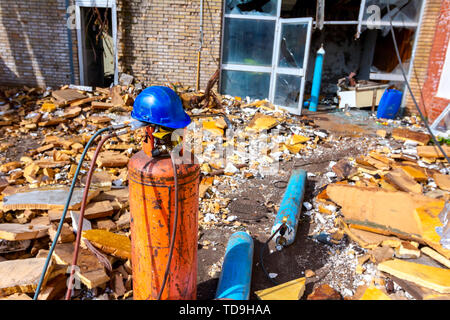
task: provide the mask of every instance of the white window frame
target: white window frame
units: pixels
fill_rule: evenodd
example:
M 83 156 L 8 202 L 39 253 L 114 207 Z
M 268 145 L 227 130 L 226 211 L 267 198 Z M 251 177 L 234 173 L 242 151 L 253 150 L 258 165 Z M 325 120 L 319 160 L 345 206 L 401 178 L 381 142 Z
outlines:
M 222 71 L 225 70 L 236 71 L 257 72 L 270 73 L 270 83 L 268 100 L 273 103 L 275 95 L 276 83 L 276 76 L 279 74 L 286 74 L 300 76 L 301 78 L 299 102 L 298 107 L 296 108 L 281 106 L 276 106 L 285 109 L 294 114 L 300 115 L 302 111 L 306 72 L 308 64 L 309 53 L 312 30 L 313 18 L 294 18 L 290 19 L 280 18 L 282 0 L 278 0 L 277 7 L 277 12 L 276 16 L 243 15 L 237 14 L 223 14 L 222 24 L 224 27 L 226 18 L 232 18 L 252 20 L 260 20 L 275 21 L 275 29 L 273 42 L 272 61 L 272 66 L 253 66 L 237 64 L 231 64 L 221 63 L 220 77 L 219 84 L 222 85 Z M 309 32 L 307 34 L 304 57 L 303 67 L 298 69 L 286 68 L 282 68 L 278 67 L 280 45 L 281 39 L 281 24 L 298 23 L 303 23 L 301 22 L 307 23 Z M 222 32 L 222 37 L 221 41 L 222 45 L 221 55 L 220 59 L 223 61 L 224 32 Z M 223 12 L 225 12 L 226 1 L 223 2 Z
M 86 85 L 84 77 L 84 66 L 83 45 L 83 41 L 84 37 L 82 33 L 81 20 L 81 7 L 111 8 L 112 30 L 113 43 L 114 53 L 114 85 L 118 85 L 118 66 L 117 43 L 117 15 L 116 0 L 75 0 L 75 6 L 77 38 L 78 51 L 79 69 L 79 76 L 81 85 Z

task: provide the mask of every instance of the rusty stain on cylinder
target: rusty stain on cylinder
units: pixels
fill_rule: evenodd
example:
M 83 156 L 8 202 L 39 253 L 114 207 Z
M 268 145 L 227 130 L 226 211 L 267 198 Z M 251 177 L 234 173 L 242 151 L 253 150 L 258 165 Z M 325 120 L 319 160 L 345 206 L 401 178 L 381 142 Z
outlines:
M 133 297 L 137 300 L 155 300 L 160 290 L 168 258 L 172 231 L 175 214 L 175 196 L 173 171 L 170 157 L 152 157 L 141 150 L 129 160 L 129 186 L 130 198 L 132 257 L 133 285 Z M 199 180 L 200 168 L 192 154 L 190 163 L 177 163 L 177 172 L 179 191 L 179 197 L 178 201 L 179 211 L 177 230 L 174 250 L 167 282 L 161 300 L 173 300 L 196 299 L 197 275 L 198 218 Z

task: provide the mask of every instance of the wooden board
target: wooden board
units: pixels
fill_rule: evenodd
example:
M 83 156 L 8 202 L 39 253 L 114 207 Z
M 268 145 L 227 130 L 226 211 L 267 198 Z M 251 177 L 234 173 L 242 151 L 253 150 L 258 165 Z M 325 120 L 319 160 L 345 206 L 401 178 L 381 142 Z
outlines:
M 96 162 L 99 167 L 124 167 L 128 164 L 129 158 L 125 155 L 121 154 L 117 152 L 107 151 L 106 151 L 99 154 L 97 159 Z
M 3 205 L 0 209 L 4 211 L 15 210 L 37 209 L 38 210 L 64 209 L 66 203 L 69 190 L 68 188 L 60 188 L 44 187 L 46 188 L 30 189 L 3 197 Z M 73 192 L 69 208 L 71 210 L 78 210 L 81 205 L 84 189 L 85 188 L 75 188 Z M 90 190 L 88 196 L 88 202 L 101 192 L 98 190 Z
M 32 293 L 36 289 L 42 273 L 46 259 L 44 258 L 32 258 L 28 259 L 23 259 L 11 260 L 0 262 L 0 297 L 10 295 L 14 293 Z M 50 261 L 43 283 L 46 283 L 48 276 L 51 273 L 53 266 Z
M 401 169 L 398 168 L 391 171 L 383 177 L 385 180 L 392 185 L 394 185 L 397 189 L 401 191 L 417 193 L 422 194 L 422 186 L 415 181 L 411 176 Z
M 111 103 L 107 102 L 103 102 L 93 101 L 91 104 L 92 108 L 95 110 L 107 110 L 113 107 L 114 105 Z
M 58 276 L 48 282 L 41 290 L 37 299 L 40 300 L 53 300 L 55 299 L 64 297 L 64 293 L 66 292 L 67 288 L 67 279 L 66 275 L 58 275 Z
M 389 233 L 406 237 L 413 236 L 421 237 L 422 233 L 422 225 L 415 212 L 415 209 L 425 205 L 444 207 L 444 201 L 440 201 L 417 194 L 413 195 L 409 193 L 398 191 L 388 191 L 378 188 L 349 186 L 349 185 L 330 184 L 327 188 L 327 194 L 333 202 L 341 206 L 345 221 L 355 225 L 359 225 Z
M 106 253 L 124 259 L 131 259 L 131 241 L 127 236 L 113 233 L 105 230 L 93 229 L 91 230 L 83 231 L 82 236 L 86 239 L 90 241 L 93 245 L 101 250 Z
M 255 293 L 260 300 L 299 300 L 303 296 L 305 289 L 305 283 L 306 277 L 301 278 L 297 279 L 266 289 L 257 291 Z
M 418 156 L 428 158 L 444 158 L 444 156 L 440 150 L 437 146 L 418 146 L 417 148 L 417 152 Z M 450 156 L 450 146 L 444 145 L 442 147 L 447 156 Z
M 0 300 L 18 300 L 22 301 L 24 300 L 28 300 L 32 301 L 33 299 L 29 296 L 27 294 L 21 293 L 16 293 L 6 297 L 0 298 Z
M 40 225 L 24 224 L 9 223 L 0 224 L 0 239 L 8 240 L 10 241 L 27 240 L 40 238 L 46 236 L 48 233 L 49 226 Z
M 375 286 L 371 286 L 367 288 L 362 296 L 359 300 L 392 300 L 388 295 L 381 290 L 375 287 Z
M 95 255 L 86 249 L 80 248 L 79 253 L 77 264 L 79 268 L 75 273 L 84 284 L 90 289 L 100 285 L 109 281 L 109 278 L 105 271 L 103 265 L 99 261 Z M 53 254 L 58 264 L 71 265 L 72 263 L 72 258 L 74 249 L 74 245 L 71 243 L 65 243 L 63 244 L 57 244 L 53 253 Z
M 99 194 L 94 200 L 97 201 L 103 201 L 107 200 L 112 201 L 117 200 L 120 202 L 127 202 L 129 199 L 129 190 L 127 186 L 126 188 L 118 189 L 112 189 L 108 191 L 104 191 Z
M 433 176 L 435 182 L 439 188 L 446 191 L 450 191 L 450 175 L 435 173 Z
M 401 279 L 413 282 L 419 285 L 436 291 L 442 293 L 450 293 L 450 270 L 446 269 L 438 268 L 397 259 L 383 262 L 378 265 L 378 270 L 391 274 Z
M 86 207 L 84 215 L 84 219 L 95 219 L 99 218 L 108 217 L 114 213 L 114 209 L 109 201 L 105 201 L 95 202 L 89 203 Z M 61 219 L 63 210 L 50 210 L 49 213 L 49 217 L 51 221 L 57 221 Z M 71 219 L 69 212 L 66 215 L 65 222 L 69 222 Z M 74 210 L 70 210 L 79 215 L 80 211 Z
M 78 92 L 77 90 L 71 89 L 68 89 L 64 90 L 60 90 L 52 91 L 52 96 L 57 99 L 59 103 L 61 103 L 66 104 L 70 102 L 87 98 L 87 96 Z
M 408 129 L 400 128 L 397 128 L 393 129 L 392 134 L 391 134 L 394 139 L 405 141 L 412 141 L 416 142 L 420 145 L 424 146 L 425 145 L 430 141 L 431 137 L 429 134 L 413 131 Z
M 428 247 L 422 247 L 420 250 L 425 254 L 448 268 L 450 268 L 450 260 L 446 258 L 434 250 Z

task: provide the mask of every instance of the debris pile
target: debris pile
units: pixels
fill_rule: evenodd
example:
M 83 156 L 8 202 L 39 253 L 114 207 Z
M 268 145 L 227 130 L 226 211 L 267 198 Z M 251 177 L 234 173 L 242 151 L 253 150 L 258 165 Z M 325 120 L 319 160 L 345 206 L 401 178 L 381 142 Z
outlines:
M 320 188 L 312 204 L 308 202 L 306 214 L 312 217 L 311 221 L 314 226 L 310 236 L 314 239 L 330 246 L 332 255 L 323 269 L 330 271 L 317 283 L 330 285 L 348 299 L 448 299 L 450 273 L 448 269 L 450 261 L 450 250 L 447 237 L 442 231 L 447 225 L 449 190 L 447 184 L 450 180 L 448 172 L 450 167 L 436 146 L 428 145 L 431 138 L 428 134 L 403 128 L 395 128 L 390 135 L 377 132 L 378 138 L 377 146 L 366 155 L 345 158 L 331 163 L 325 176 L 331 177 L 332 181 Z M 339 275 L 341 271 L 352 273 L 351 277 Z M 449 147 L 443 146 L 446 153 Z M 350 240 L 349 244 L 344 243 L 346 239 Z
M 385 121 L 372 119 L 382 128 L 372 137 L 362 137 L 356 150 L 371 149 L 367 154 L 357 154 L 342 158 L 325 152 L 330 145 L 346 146 L 352 140 L 322 129 L 312 117 L 291 115 L 265 100 L 254 101 L 216 94 L 209 84 L 205 92 L 196 92 L 179 84 L 168 83 L 181 97 L 185 109 L 193 119 L 184 136 L 185 147 L 195 154 L 201 166 L 199 222 L 199 246 L 216 251 L 218 242 L 201 238 L 206 229 L 224 228 L 231 231 L 244 230 L 259 218 L 244 220 L 239 218 L 231 206 L 246 182 L 278 177 L 279 171 L 288 172 L 286 164 L 308 163 L 313 159 L 320 159 L 328 166 L 326 172 L 308 172 L 308 178 L 315 179 L 314 198 L 303 204 L 302 216 L 311 220 L 309 237 L 329 248 L 329 259 L 322 269 L 306 272 L 307 281 L 315 281 L 315 291 L 302 298 L 313 299 L 424 299 L 445 298 L 449 295 L 448 273 L 450 254 L 445 226 L 449 218 L 442 217 L 450 190 L 449 167 L 439 150 L 430 144 L 430 139 L 416 117 Z M 0 275 L 9 274 L 8 280 L 0 276 L 0 299 L 27 299 L 35 292 L 51 242 L 55 236 L 65 203 L 68 190 L 85 146 L 94 133 L 104 127 L 129 121 L 133 102 L 143 86 L 127 84 L 110 88 L 97 88 L 66 86 L 54 91 L 30 88 L 0 90 L 0 246 Z M 107 140 L 97 160 L 88 198 L 76 275 L 74 299 L 132 299 L 127 165 L 130 157 L 140 149 L 145 132 L 141 129 Z M 94 152 L 93 148 L 87 152 L 39 299 L 62 299 L 66 290 L 86 175 Z M 289 297 L 303 297 L 305 280 L 292 280 Z M 218 277 L 223 260 L 218 259 L 207 269 L 210 277 Z M 278 203 L 268 198 L 262 205 L 275 215 L 278 210 Z M 259 295 L 274 298 L 273 292 L 260 291 Z M 257 205 L 249 198 L 249 207 Z M 282 190 L 277 196 L 281 201 Z

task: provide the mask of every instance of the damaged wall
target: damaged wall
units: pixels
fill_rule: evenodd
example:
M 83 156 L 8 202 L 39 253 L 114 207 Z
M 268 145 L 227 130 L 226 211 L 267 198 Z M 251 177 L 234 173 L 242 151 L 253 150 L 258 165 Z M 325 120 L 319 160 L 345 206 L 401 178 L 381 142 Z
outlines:
M 119 74 L 123 72 L 132 74 L 139 81 L 143 81 L 147 84 L 162 84 L 168 80 L 175 82 L 179 81 L 186 85 L 195 86 L 195 76 L 197 68 L 197 52 L 199 44 L 200 1 L 191 1 L 183 0 L 169 1 L 161 0 L 144 2 L 140 1 L 117 0 Z M 67 37 L 65 0 L 41 0 L 16 2 L 12 0 L 0 0 L 0 84 L 43 86 L 59 86 L 70 82 L 70 61 Z M 222 0 L 210 0 L 204 2 L 204 13 L 203 22 L 204 40 L 201 61 L 201 87 L 205 87 L 207 82 L 219 65 L 222 15 Z M 72 33 L 73 60 L 75 75 L 75 83 L 79 83 L 79 68 L 76 28 Z M 69 4 L 73 5 L 75 1 L 71 0 Z
M 420 106 L 429 119 L 433 120 L 439 116 L 441 112 L 445 109 L 450 102 L 449 99 L 442 98 L 437 96 L 438 90 L 442 75 L 444 64 L 446 58 L 450 36 L 449 24 L 450 22 L 450 1 L 444 1 L 441 7 L 435 32 L 434 39 L 430 54 L 427 76 L 423 89 L 423 95 L 420 101 Z M 443 77 L 450 77 L 450 75 L 448 74 Z
M 420 31 L 411 73 L 410 83 L 412 91 L 418 103 L 421 104 L 422 98 L 422 94 L 425 93 L 424 89 L 424 85 L 428 75 L 432 45 L 435 38 L 436 26 L 439 20 L 442 3 L 445 1 L 439 0 L 428 0 L 425 5 Z M 406 90 L 405 111 L 408 113 L 418 114 L 408 90 Z M 425 109 L 425 116 L 431 117 L 426 110 Z M 443 31 L 448 29 L 443 28 Z
M 0 84 L 40 86 L 61 84 L 70 82 L 70 65 L 66 26 L 65 0 L 18 1 L 10 0 L 0 0 Z M 74 46 L 74 52 L 76 61 L 76 47 Z M 74 31 L 71 37 L 76 37 Z

